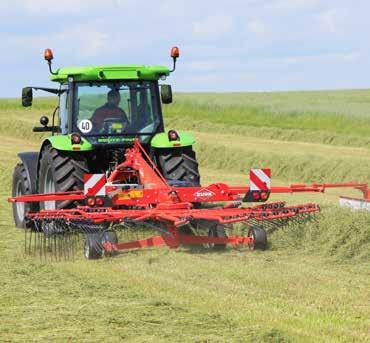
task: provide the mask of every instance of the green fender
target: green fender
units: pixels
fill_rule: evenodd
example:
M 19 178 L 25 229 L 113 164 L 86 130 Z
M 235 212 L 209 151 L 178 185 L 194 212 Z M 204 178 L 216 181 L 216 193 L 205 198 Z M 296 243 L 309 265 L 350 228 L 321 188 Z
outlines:
M 54 148 L 58 150 L 65 151 L 89 151 L 93 150 L 93 146 L 84 138 L 82 136 L 81 143 L 79 144 L 72 144 L 71 139 L 71 134 L 67 135 L 59 135 L 51 136 L 46 139 L 45 140 L 43 146 L 48 140 L 52 146 Z
M 177 131 L 178 135 L 180 139 L 175 141 L 170 141 L 168 137 L 168 133 L 166 132 L 157 134 L 152 138 L 151 142 L 151 146 L 154 148 L 173 148 L 189 146 L 194 145 L 195 141 L 194 137 L 190 134 L 185 132 L 181 132 Z

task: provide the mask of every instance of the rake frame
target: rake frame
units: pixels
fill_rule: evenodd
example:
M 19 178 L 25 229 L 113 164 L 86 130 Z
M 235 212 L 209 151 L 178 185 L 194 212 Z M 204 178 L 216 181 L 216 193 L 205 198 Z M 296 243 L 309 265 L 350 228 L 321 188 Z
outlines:
M 370 192 L 367 184 L 353 183 L 298 185 L 279 187 L 263 186 L 258 190 L 249 186 L 232 186 L 222 183 L 216 183 L 203 187 L 179 187 L 171 185 L 166 181 L 138 141 L 136 139 L 133 148 L 127 149 L 124 162 L 116 166 L 109 176 L 107 175 L 104 192 L 101 203 L 102 207 L 97 206 L 91 188 L 80 191 L 45 194 L 35 194 L 9 198 L 8 202 L 78 201 L 81 205 L 69 209 L 54 209 L 27 213 L 27 217 L 34 231 L 43 231 L 42 226 L 34 224 L 43 223 L 51 227 L 53 222 L 65 223 L 68 232 L 73 231 L 90 234 L 80 228 L 81 223 L 88 223 L 87 227 L 103 225 L 107 226 L 132 222 L 146 224 L 153 222 L 165 226 L 165 233 L 159 230 L 159 235 L 124 243 L 109 242 L 102 242 L 102 248 L 107 252 L 137 248 L 166 245 L 171 248 L 175 248 L 182 244 L 192 245 L 213 244 L 246 245 L 253 246 L 255 242 L 253 236 L 239 236 L 219 237 L 182 235 L 179 229 L 193 221 L 206 221 L 220 225 L 226 225 L 240 222 L 259 223 L 274 223 L 300 217 L 320 211 L 319 205 L 310 203 L 301 205 L 287 206 L 284 202 L 266 203 L 251 207 L 243 207 L 241 203 L 255 201 L 262 202 L 267 201 L 271 193 L 324 192 L 326 188 L 343 187 L 349 187 L 358 189 L 363 192 L 364 198 L 369 198 Z M 195 208 L 194 204 L 228 202 L 225 206 L 220 206 L 204 208 Z M 137 184 L 128 183 L 134 177 L 138 180 Z M 88 202 L 92 197 L 94 202 Z

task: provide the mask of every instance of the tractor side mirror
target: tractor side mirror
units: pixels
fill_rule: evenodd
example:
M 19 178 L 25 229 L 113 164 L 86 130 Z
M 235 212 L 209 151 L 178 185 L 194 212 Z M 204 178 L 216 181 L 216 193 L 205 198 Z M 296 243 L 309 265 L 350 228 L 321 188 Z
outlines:
M 32 87 L 24 87 L 22 90 L 22 105 L 23 107 L 27 107 L 32 106 L 33 96 L 33 92 Z
M 172 90 L 171 85 L 162 85 L 161 88 L 161 99 L 163 104 L 168 104 L 172 103 L 173 99 L 172 98 Z

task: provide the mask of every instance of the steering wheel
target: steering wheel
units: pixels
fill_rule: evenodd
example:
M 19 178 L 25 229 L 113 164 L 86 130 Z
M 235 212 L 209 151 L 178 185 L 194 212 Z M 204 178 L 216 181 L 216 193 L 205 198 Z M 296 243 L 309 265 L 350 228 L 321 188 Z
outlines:
M 108 118 L 104 120 L 103 125 L 101 132 L 107 134 L 119 134 L 123 133 L 126 129 L 128 125 L 128 122 L 122 118 Z

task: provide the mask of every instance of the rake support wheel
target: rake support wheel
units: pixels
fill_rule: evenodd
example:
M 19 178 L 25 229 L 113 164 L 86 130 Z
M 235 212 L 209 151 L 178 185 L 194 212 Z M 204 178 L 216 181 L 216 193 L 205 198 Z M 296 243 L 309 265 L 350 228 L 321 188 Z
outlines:
M 253 239 L 253 243 L 254 244 L 250 245 L 251 250 L 266 250 L 267 246 L 267 236 L 266 231 L 262 228 L 255 227 L 248 230 L 248 237 L 254 238 Z
M 102 236 L 101 241 L 103 245 L 105 243 L 118 244 L 118 240 L 117 233 L 114 231 L 104 231 L 102 234 Z M 108 254 L 106 250 L 105 252 L 106 257 L 108 255 L 113 256 L 117 255 L 117 251 L 113 250 Z
M 192 226 L 193 226 L 197 233 L 197 234 L 202 236 L 206 234 L 207 234 L 208 237 L 217 238 L 227 238 L 227 234 L 224 225 L 220 224 L 217 222 L 206 220 L 197 220 L 192 222 Z M 220 244 L 208 243 L 204 245 L 205 248 L 214 250 L 218 251 L 225 250 L 227 246 L 227 244 Z
M 84 250 L 84 255 L 86 259 L 98 259 L 102 257 L 103 255 L 102 238 L 102 234 L 100 233 L 89 233 L 85 235 Z
M 225 227 L 222 225 L 217 223 L 213 225 L 209 228 L 208 236 L 211 237 L 226 238 L 227 236 L 225 231 Z M 214 244 L 210 247 L 214 250 L 218 251 L 225 250 L 227 246 L 226 244 Z

